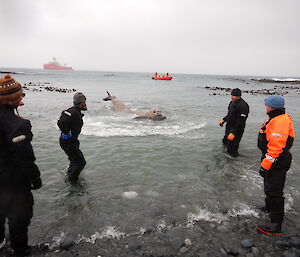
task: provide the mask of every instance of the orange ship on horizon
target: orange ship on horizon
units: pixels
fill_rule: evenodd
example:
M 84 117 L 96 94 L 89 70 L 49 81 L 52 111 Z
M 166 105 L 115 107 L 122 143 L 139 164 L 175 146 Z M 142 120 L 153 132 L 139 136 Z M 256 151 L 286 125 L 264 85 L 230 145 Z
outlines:
M 65 66 L 67 65 L 65 64 L 66 65 L 62 65 L 55 59 L 57 58 L 53 57 L 53 61 L 43 65 L 44 70 L 45 69 L 56 70 L 73 70 L 72 67 Z

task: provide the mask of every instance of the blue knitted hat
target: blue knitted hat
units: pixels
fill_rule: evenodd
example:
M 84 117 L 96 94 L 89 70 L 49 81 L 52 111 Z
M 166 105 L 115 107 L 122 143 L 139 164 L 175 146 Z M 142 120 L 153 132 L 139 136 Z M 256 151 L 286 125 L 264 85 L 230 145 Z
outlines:
M 280 109 L 284 108 L 285 102 L 284 98 L 282 96 L 278 95 L 273 95 L 269 96 L 269 97 L 265 99 L 265 105 L 267 105 L 272 108 L 276 109 Z

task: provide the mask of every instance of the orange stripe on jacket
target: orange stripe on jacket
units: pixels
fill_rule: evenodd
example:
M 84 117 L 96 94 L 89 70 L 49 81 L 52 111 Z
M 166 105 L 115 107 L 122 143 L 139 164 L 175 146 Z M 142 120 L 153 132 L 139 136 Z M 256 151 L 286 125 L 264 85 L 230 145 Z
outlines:
M 289 114 L 283 114 L 278 116 L 277 116 L 270 120 L 270 121 L 266 126 L 265 132 L 267 141 L 268 141 L 266 157 L 262 160 L 261 165 L 264 169 L 269 170 L 276 159 L 283 151 L 286 146 L 287 141 L 289 137 L 295 138 L 295 134 L 293 125 L 292 120 Z

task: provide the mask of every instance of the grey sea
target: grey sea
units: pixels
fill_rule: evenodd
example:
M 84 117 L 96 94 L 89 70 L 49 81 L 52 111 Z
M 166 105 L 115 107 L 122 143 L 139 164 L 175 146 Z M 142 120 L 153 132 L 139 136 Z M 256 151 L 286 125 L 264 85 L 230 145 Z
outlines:
M 86 94 L 88 111 L 84 112 L 84 125 L 79 139 L 87 164 L 80 176 L 79 184 L 74 187 L 64 181 L 68 161 L 58 142 L 60 133 L 56 123 L 62 111 L 72 106 L 73 92 L 62 93 L 39 90 L 39 86 L 29 86 L 24 99 L 25 105 L 19 108 L 20 115 L 30 120 L 34 137 L 32 142 L 43 182 L 43 187 L 35 193 L 34 215 L 29 230 L 30 244 L 45 244 L 49 249 L 37 250 L 36 256 L 231 256 L 300 256 L 299 212 L 300 196 L 300 146 L 297 137 L 292 150 L 293 160 L 291 168 L 288 172 L 285 189 L 285 203 L 284 238 L 274 238 L 258 234 L 255 227 L 258 222 L 267 218 L 259 209 L 264 203 L 263 182 L 258 173 L 260 156 L 257 146 L 257 137 L 261 124 L 265 121 L 264 94 L 243 93 L 243 97 L 251 108 L 244 135 L 239 148 L 240 156 L 234 159 L 227 155 L 221 141 L 224 134 L 224 129 L 217 124 L 226 114 L 231 95 L 224 90 L 212 91 L 207 87 L 239 88 L 243 90 L 273 89 L 281 79 L 287 81 L 291 78 L 270 78 L 275 83 L 266 83 L 250 80 L 256 76 L 225 76 L 174 74 L 172 81 L 153 81 L 149 73 L 92 72 L 84 71 L 54 71 L 11 69 L 8 70 L 25 72 L 12 75 L 22 84 L 48 85 L 61 88 L 75 89 Z M 164 121 L 134 120 L 134 115 L 114 112 L 111 103 L 101 100 L 107 95 L 106 90 L 120 99 L 130 108 L 136 110 L 147 110 L 156 107 L 168 118 Z M 300 90 L 288 83 L 279 89 L 285 93 L 286 111 L 293 117 L 296 136 L 300 134 Z M 61 245 L 69 242 L 75 243 L 66 254 Z

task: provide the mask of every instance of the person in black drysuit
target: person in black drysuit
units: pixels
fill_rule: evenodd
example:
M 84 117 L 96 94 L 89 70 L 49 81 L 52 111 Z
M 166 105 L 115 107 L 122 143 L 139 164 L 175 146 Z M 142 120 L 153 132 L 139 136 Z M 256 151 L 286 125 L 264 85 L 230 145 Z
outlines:
M 32 147 L 31 142 L 33 135 L 31 131 L 31 126 L 30 121 L 22 118 L 14 113 L 18 106 L 23 105 L 22 98 L 24 95 L 22 92 L 22 86 L 7 74 L 4 78 L 0 78 L 0 244 L 3 248 L 6 242 L 5 235 L 5 223 L 8 218 L 11 246 L 13 250 L 14 256 L 26 256 L 30 254 L 31 248 L 28 244 L 28 227 L 33 214 L 33 206 L 34 202 L 31 190 L 39 189 L 42 185 L 39 169 L 35 163 L 35 156 Z
M 239 144 L 243 135 L 246 123 L 247 118 L 249 113 L 249 107 L 247 103 L 241 98 L 241 90 L 237 88 L 231 91 L 231 101 L 228 107 L 228 113 L 219 124 L 221 127 L 226 121 L 226 125 L 225 134 L 223 140 L 223 144 L 227 147 L 227 151 L 231 157 L 237 157 L 239 153 L 238 152 Z
M 74 96 L 73 100 L 74 106 L 62 112 L 61 116 L 57 123 L 61 131 L 60 142 L 61 147 L 67 155 L 69 159 L 70 163 L 68 169 L 68 178 L 71 184 L 77 183 L 80 172 L 82 171 L 86 164 L 85 159 L 79 147 L 80 143 L 79 142 L 78 137 L 81 131 L 83 125 L 83 121 L 82 117 L 85 116 L 80 112 L 87 110 L 86 102 L 86 98 L 83 94 L 78 92 Z

